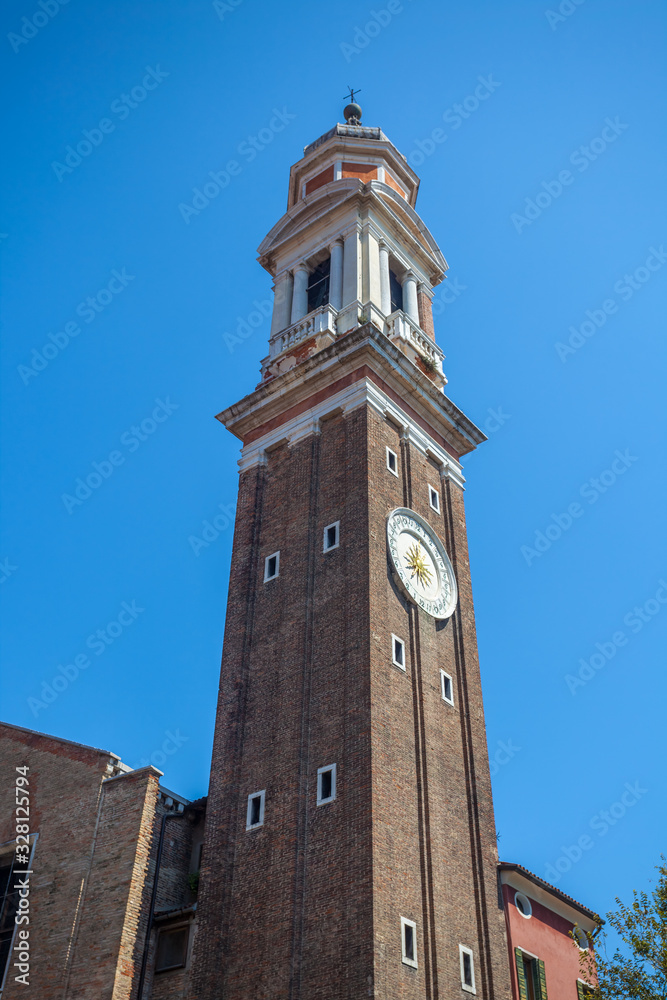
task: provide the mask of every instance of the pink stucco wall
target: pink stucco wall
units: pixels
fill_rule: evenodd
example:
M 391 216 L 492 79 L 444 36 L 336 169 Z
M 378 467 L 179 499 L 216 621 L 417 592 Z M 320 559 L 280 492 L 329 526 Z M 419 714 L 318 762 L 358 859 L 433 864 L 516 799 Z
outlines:
M 569 935 L 574 925 L 538 902 L 528 892 L 524 891 L 532 906 L 532 916 L 526 919 L 516 908 L 514 900 L 517 889 L 504 883 L 502 890 L 508 925 L 508 935 L 514 997 L 518 1000 L 519 996 L 514 949 L 518 947 L 544 961 L 548 1000 L 577 1000 L 577 978 L 584 978 L 579 967 L 579 951 Z

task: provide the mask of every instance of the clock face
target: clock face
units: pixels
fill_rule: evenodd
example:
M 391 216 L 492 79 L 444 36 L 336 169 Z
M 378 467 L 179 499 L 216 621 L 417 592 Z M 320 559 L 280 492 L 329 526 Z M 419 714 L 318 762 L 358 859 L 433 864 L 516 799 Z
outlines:
M 408 598 L 436 619 L 445 619 L 451 616 L 457 604 L 457 588 L 454 572 L 442 542 L 425 520 L 409 508 L 398 508 L 390 512 L 387 523 L 387 536 L 391 563 L 396 581 Z

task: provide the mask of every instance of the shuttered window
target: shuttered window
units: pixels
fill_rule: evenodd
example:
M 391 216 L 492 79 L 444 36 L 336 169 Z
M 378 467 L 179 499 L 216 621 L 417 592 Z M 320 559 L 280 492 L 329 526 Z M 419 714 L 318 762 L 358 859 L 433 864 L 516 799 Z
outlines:
M 520 948 L 515 948 L 516 967 L 520 1000 L 548 1000 L 547 995 L 545 969 L 544 962 L 524 953 Z
M 540 994 L 540 1000 L 547 1000 L 546 978 L 545 973 L 545 965 L 542 960 L 538 960 L 537 963 Z
M 160 972 L 186 967 L 189 936 L 189 926 L 178 928 L 161 930 L 158 937 L 155 971 Z

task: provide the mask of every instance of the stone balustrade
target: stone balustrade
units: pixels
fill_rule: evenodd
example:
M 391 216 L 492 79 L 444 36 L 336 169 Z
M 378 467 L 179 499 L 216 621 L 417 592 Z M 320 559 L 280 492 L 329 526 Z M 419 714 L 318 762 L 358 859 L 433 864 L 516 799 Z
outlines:
M 307 315 L 289 327 L 279 332 L 272 337 L 269 342 L 270 352 L 268 357 L 272 360 L 283 352 L 291 349 L 299 343 L 324 332 L 336 333 L 336 318 L 338 314 L 337 310 L 329 304 L 325 304 Z
M 385 333 L 399 348 L 402 344 L 410 346 L 416 354 L 426 361 L 427 365 L 434 365 L 438 381 L 445 381 L 442 364 L 445 356 L 441 349 L 430 339 L 408 315 L 400 309 L 387 316 Z

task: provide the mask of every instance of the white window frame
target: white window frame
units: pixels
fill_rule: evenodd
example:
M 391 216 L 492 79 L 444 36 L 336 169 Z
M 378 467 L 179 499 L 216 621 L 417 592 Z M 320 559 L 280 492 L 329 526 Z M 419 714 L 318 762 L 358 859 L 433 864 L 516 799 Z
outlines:
M 428 484 L 429 496 L 429 505 L 436 513 L 440 514 L 440 495 L 438 490 L 434 488 L 431 484 Z M 435 495 L 435 503 L 432 501 Z
M 525 919 L 530 919 L 532 916 L 532 904 L 529 898 L 522 891 L 518 891 L 515 893 L 514 900 L 515 906 L 520 915 Z M 526 912 L 523 912 L 520 908 L 517 902 L 520 896 L 522 900 L 522 905 L 526 906 Z
M 337 767 L 335 763 L 334 764 L 326 765 L 318 769 L 317 774 L 317 806 L 333 802 L 336 798 L 337 787 L 336 789 Z M 322 785 L 321 776 L 327 772 L 331 772 L 332 777 L 331 786 L 331 795 L 325 799 L 321 797 Z
M 406 645 L 404 640 L 392 633 L 391 636 L 391 652 L 393 665 L 405 672 L 406 670 Z M 399 662 L 396 658 L 396 644 L 399 644 L 402 650 L 403 662 Z
M 440 668 L 441 694 L 442 699 L 447 705 L 453 706 L 454 704 L 453 678 L 447 672 Z M 446 691 L 445 680 L 449 681 L 451 694 L 451 698 L 446 697 Z
M 247 801 L 246 824 L 246 831 L 257 829 L 264 825 L 265 803 L 265 798 L 266 790 L 261 790 L 249 794 Z M 251 824 L 251 819 L 252 801 L 257 798 L 258 796 L 260 800 L 259 821 L 255 824 Z
M 405 917 L 401 916 L 401 949 L 402 963 L 413 968 L 418 968 L 417 955 L 417 927 L 415 922 Z M 409 958 L 406 954 L 406 945 L 405 930 L 406 926 L 411 927 L 413 932 L 413 950 L 414 958 Z
M 340 521 L 336 521 L 326 526 L 323 533 L 323 552 L 326 553 L 338 548 L 340 543 Z M 334 527 L 335 530 L 335 536 L 336 540 L 334 545 L 327 546 L 327 532 Z
M 265 583 L 278 578 L 280 570 L 280 550 L 272 553 L 265 558 L 264 583 Z M 268 575 L 269 571 L 269 561 L 275 557 L 276 561 L 276 572 L 273 576 Z
M 386 462 L 387 468 L 389 472 L 399 478 L 398 467 L 398 456 L 396 452 L 395 452 L 387 446 L 386 449 Z M 393 469 L 391 468 L 389 458 L 390 455 L 393 455 L 395 462 L 395 468 Z
M 459 945 L 460 959 L 460 965 L 461 983 L 462 989 L 469 993 L 476 994 L 475 979 L 474 954 L 471 948 L 470 948 L 461 944 Z M 470 958 L 470 964 L 472 981 L 472 985 L 468 985 L 465 983 L 464 972 L 464 955 L 468 955 Z

